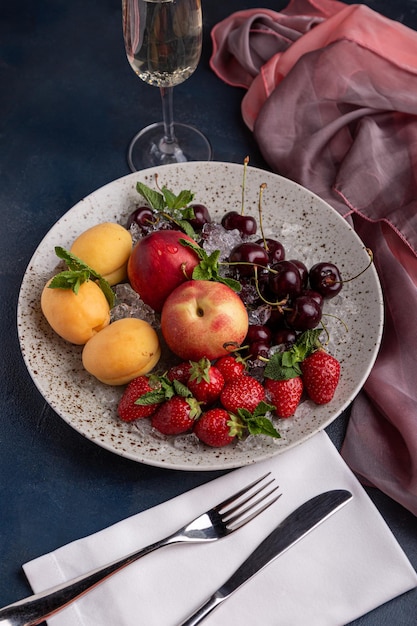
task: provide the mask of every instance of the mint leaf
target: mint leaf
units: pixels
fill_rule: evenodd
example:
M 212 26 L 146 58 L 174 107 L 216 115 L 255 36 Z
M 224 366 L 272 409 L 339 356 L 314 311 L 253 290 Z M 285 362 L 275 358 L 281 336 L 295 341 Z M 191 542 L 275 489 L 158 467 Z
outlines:
M 261 434 L 273 437 L 274 438 L 281 438 L 280 434 L 275 428 L 271 421 L 265 417 L 257 417 L 247 421 L 247 425 L 249 433 L 253 435 L 261 435 Z
M 178 210 L 188 206 L 187 205 L 194 199 L 194 195 L 191 191 L 187 190 L 182 190 L 177 196 L 171 191 L 164 186 L 162 189 L 163 194 L 167 208 L 174 210 Z
M 77 271 L 73 271 L 67 270 L 68 271 L 63 271 L 56 275 L 51 281 L 48 288 L 56 289 L 71 289 L 76 295 L 78 292 L 81 284 L 89 280 L 90 275 L 88 271 L 81 270 Z
M 180 239 L 179 242 L 184 246 L 192 248 L 200 260 L 200 263 L 193 269 L 192 278 L 195 280 L 210 280 L 222 283 L 237 292 L 241 291 L 241 285 L 237 280 L 221 276 L 219 272 L 220 261 L 219 263 L 220 254 L 220 250 L 214 250 L 210 255 L 202 248 L 196 244 L 184 239 Z
M 109 304 L 110 308 L 113 308 L 115 301 L 115 295 L 109 283 L 103 277 L 90 267 L 83 261 L 64 248 L 56 245 L 55 250 L 56 255 L 66 263 L 69 269 L 61 273 L 62 277 L 55 282 L 52 280 L 50 284 L 50 288 L 63 288 L 72 289 L 76 295 L 81 284 L 93 278 L 97 283 L 103 292 Z M 65 279 L 67 282 L 67 287 L 62 286 Z
M 286 380 L 301 375 L 301 368 L 298 360 L 295 354 L 291 350 L 284 352 L 275 352 L 270 358 L 264 370 L 264 377 L 275 380 Z
M 268 417 L 266 417 L 266 413 L 274 410 L 275 406 L 269 404 L 263 401 L 261 401 L 252 413 L 248 410 L 244 408 L 238 409 L 238 415 L 239 417 L 245 425 L 249 433 L 253 435 L 258 435 L 262 434 L 276 438 L 280 438 L 280 435 Z
M 147 201 L 152 208 L 158 211 L 163 211 L 166 205 L 164 196 L 160 193 L 152 189 L 143 183 L 137 181 L 136 189 L 141 196 Z

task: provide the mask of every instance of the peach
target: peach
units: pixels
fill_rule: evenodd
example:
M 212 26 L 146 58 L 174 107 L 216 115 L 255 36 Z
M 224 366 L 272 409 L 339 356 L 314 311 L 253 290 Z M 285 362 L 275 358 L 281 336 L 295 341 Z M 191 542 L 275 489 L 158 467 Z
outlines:
M 132 238 L 130 232 L 117 223 L 105 222 L 96 225 L 88 229 L 76 238 L 71 247 L 70 251 L 108 281 L 111 286 L 124 281 L 127 275 L 127 265 L 132 249 Z
M 101 382 L 110 385 L 122 385 L 141 375 L 149 373 L 155 366 L 159 360 L 161 353 L 158 335 L 148 322 L 135 318 L 126 318 L 115 321 L 89 340 L 83 348 L 82 359 L 83 365 L 86 370 Z
M 110 323 L 110 307 L 100 287 L 92 280 L 82 283 L 76 295 L 71 289 L 49 288 L 51 280 L 46 283 L 41 295 L 41 309 L 48 322 L 55 332 L 64 339 L 73 344 L 82 345 Z
M 212 360 L 227 354 L 234 348 L 238 347 L 246 336 L 248 329 L 248 315 L 245 307 L 239 296 L 228 286 L 219 282 L 202 280 L 190 280 L 179 285 L 168 297 L 163 306 L 161 318 L 161 331 L 168 346 L 180 359 L 197 361 L 204 357 Z

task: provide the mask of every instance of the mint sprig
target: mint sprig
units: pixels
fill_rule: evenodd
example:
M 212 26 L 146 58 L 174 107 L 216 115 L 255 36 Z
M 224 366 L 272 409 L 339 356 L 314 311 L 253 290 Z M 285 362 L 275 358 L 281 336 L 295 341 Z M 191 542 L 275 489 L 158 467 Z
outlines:
M 301 375 L 301 364 L 304 359 L 321 345 L 319 338 L 324 329 L 320 328 L 309 330 L 302 333 L 292 347 L 288 350 L 281 352 L 277 352 L 271 356 L 264 370 L 264 377 L 275 380 L 286 380 Z
M 256 435 L 262 434 L 275 438 L 279 438 L 281 437 L 271 421 L 266 415 L 268 412 L 272 412 L 276 407 L 263 401 L 261 401 L 257 406 L 253 412 L 251 412 L 244 408 L 239 408 L 237 412 L 239 417 L 247 428 L 249 434 Z
M 90 267 L 83 261 L 73 254 L 64 248 L 56 245 L 55 250 L 56 255 L 66 263 L 68 269 L 61 272 L 56 275 L 49 284 L 49 288 L 70 289 L 77 294 L 81 285 L 91 279 L 96 282 L 103 292 L 111 309 L 115 303 L 115 295 L 107 280 Z
M 146 200 L 152 209 L 158 212 L 166 218 L 172 221 L 188 235 L 192 238 L 196 240 L 196 233 L 188 220 L 195 217 L 194 211 L 189 205 L 195 195 L 189 190 L 183 190 L 176 194 L 164 186 L 158 192 L 141 182 L 137 182 L 136 189 L 141 196 Z
M 199 264 L 194 269 L 192 275 L 192 280 L 204 280 L 220 282 L 228 286 L 235 292 L 240 292 L 242 288 L 240 282 L 234 279 L 221 276 L 219 272 L 220 262 L 219 264 L 220 251 L 218 250 L 213 251 L 209 256 L 203 248 L 185 239 L 178 240 L 181 244 L 194 250 L 199 259 Z

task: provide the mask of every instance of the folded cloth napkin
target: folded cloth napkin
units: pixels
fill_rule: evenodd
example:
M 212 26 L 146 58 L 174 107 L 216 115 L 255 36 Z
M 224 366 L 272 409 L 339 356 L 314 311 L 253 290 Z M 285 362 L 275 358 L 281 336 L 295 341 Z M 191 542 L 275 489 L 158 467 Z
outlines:
M 279 13 L 257 9 L 236 13 L 214 27 L 211 66 L 218 76 L 230 84 L 248 88 L 241 105 L 243 118 L 253 132 L 262 153 L 272 170 L 305 186 L 327 201 L 353 224 L 360 237 L 373 252 L 385 299 L 385 329 L 380 353 L 363 391 L 354 402 L 342 454 L 349 465 L 364 483 L 376 486 L 417 515 L 417 332 L 415 314 L 417 302 L 417 33 L 397 22 L 387 19 L 363 5 L 348 5 L 330 0 L 292 0 L 286 9 Z
M 93 535 L 74 542 L 24 565 L 24 570 L 34 590 L 38 591 L 60 583 L 162 538 L 269 470 L 279 483 L 282 495 L 275 504 L 246 526 L 224 539 L 208 544 L 171 546 L 152 553 L 111 578 L 49 620 L 50 626 L 131 626 L 141 623 L 147 626 L 173 626 L 180 624 L 212 594 L 284 517 L 306 500 L 325 490 L 343 488 L 352 491 L 353 499 L 320 526 L 283 554 L 225 602 L 206 619 L 207 626 L 238 624 L 242 626 L 284 624 L 288 626 L 342 626 L 396 596 L 417 586 L 417 575 L 376 509 L 325 433 L 320 432 L 306 442 L 263 462 L 239 469 L 153 508 L 124 520 Z

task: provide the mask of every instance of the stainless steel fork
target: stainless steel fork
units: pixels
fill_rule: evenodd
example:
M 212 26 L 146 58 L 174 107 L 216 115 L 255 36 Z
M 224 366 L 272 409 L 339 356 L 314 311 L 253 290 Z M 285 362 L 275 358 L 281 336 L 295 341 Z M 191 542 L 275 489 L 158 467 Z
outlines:
M 24 599 L 0 609 L 0 626 L 35 626 L 87 593 L 103 581 L 142 557 L 162 547 L 178 543 L 197 543 L 218 540 L 239 529 L 265 510 L 279 498 L 281 494 L 277 494 L 278 486 L 273 486 L 274 480 L 268 473 L 251 483 L 216 506 L 210 509 L 171 535 L 123 558 L 70 581 Z

